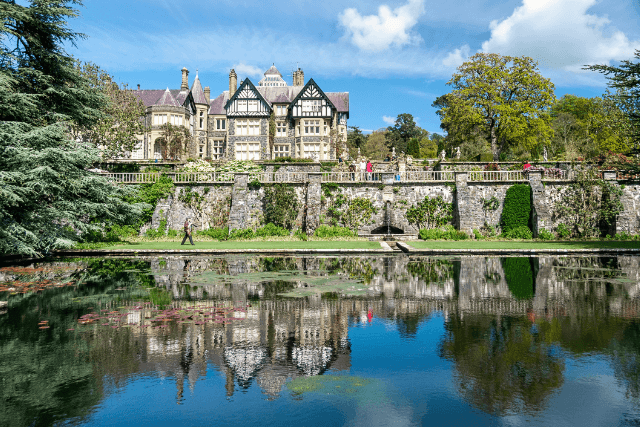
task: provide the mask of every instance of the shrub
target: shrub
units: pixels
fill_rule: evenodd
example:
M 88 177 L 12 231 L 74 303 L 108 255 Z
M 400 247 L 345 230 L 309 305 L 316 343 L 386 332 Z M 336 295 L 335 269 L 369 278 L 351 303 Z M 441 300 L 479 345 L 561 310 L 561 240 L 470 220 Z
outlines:
M 474 235 L 477 240 L 481 240 L 485 238 L 484 237 L 480 231 L 476 229 L 474 229 L 473 232 Z
M 420 229 L 429 229 L 443 226 L 452 220 L 453 204 L 445 201 L 441 195 L 435 197 L 426 197 L 414 206 L 408 208 L 405 214 L 408 222 L 415 225 Z
M 356 237 L 357 233 L 345 227 L 321 225 L 314 231 L 314 236 L 320 238 L 348 237 Z
M 532 298 L 534 294 L 533 285 L 533 274 L 530 263 L 528 258 L 522 257 L 510 257 L 502 259 L 502 264 L 504 271 L 507 284 L 513 296 L 518 299 L 528 299 Z
M 255 237 L 255 233 L 253 229 L 235 229 L 230 232 L 228 239 L 231 240 L 250 239 Z
M 545 229 L 541 229 L 538 233 L 538 238 L 541 240 L 553 240 L 554 238 L 554 234 Z
M 308 240 L 308 238 L 307 234 L 300 229 L 296 229 L 294 236 L 301 240 L 306 241 Z
M 148 184 L 143 184 L 138 187 L 137 194 L 129 199 L 128 201 L 132 203 L 137 203 L 139 202 L 146 203 L 151 206 L 144 209 L 141 218 L 141 225 L 151 221 L 156 206 L 159 200 L 167 197 L 172 194 L 175 187 L 173 181 L 168 177 L 162 174 L 156 182 Z
M 272 223 L 269 223 L 264 226 L 260 228 L 256 229 L 254 233 L 256 237 L 267 237 L 286 236 L 290 236 L 290 231 L 281 227 L 276 226 Z
M 424 240 L 465 240 L 469 237 L 465 232 L 455 229 L 452 225 L 448 225 L 439 228 L 429 229 L 421 229 L 419 232 L 419 237 Z
M 511 230 L 504 231 L 501 235 L 501 237 L 509 239 L 523 239 L 528 240 L 532 239 L 532 233 L 528 226 L 522 226 L 518 227 L 509 229 Z
M 563 238 L 568 238 L 571 234 L 571 232 L 567 226 L 563 223 L 559 223 L 556 229 L 556 231 L 559 237 L 565 239 Z
M 229 231 L 228 227 L 221 228 L 213 227 L 215 228 L 210 228 L 206 230 L 198 231 L 197 230 L 196 235 L 208 236 L 214 239 L 221 240 L 219 241 L 227 240 L 229 236 Z
M 616 233 L 613 238 L 616 240 L 633 240 L 633 236 L 630 234 L 626 232 L 621 232 L 623 233 Z
M 498 164 L 496 163 L 488 163 L 484 168 L 485 171 L 500 171 L 500 168 Z
M 179 231 L 174 229 L 170 229 L 168 230 L 167 231 L 167 236 L 170 237 L 177 237 Z
M 531 187 L 527 184 L 515 184 L 508 189 L 505 196 L 501 220 L 502 229 L 506 232 L 513 228 L 523 227 L 528 227 L 531 210 Z

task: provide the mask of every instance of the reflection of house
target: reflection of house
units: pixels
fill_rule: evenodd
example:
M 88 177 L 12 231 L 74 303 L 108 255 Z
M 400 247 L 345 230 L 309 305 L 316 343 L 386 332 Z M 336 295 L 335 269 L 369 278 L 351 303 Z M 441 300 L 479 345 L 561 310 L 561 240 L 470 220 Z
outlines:
M 337 146 L 346 142 L 347 121 L 349 114 L 349 92 L 324 92 L 312 78 L 305 84 L 303 71 L 299 69 L 293 73 L 293 83 L 290 87 L 273 65 L 256 86 L 247 77 L 238 85 L 236 72 L 232 69 L 229 75 L 229 90 L 221 93 L 214 99 L 210 99 L 210 87 L 202 87 L 197 73 L 190 89 L 188 83 L 188 70 L 183 67 L 181 88 L 173 90 L 142 90 L 138 87 L 136 93 L 146 106 L 146 123 L 150 129 L 146 135 L 140 136 L 138 149 L 132 153 L 132 158 L 139 159 L 161 158 L 161 126 L 166 123 L 187 128 L 194 139 L 188 150 L 187 157 L 218 159 L 225 158 L 243 160 L 250 159 L 263 160 L 277 157 L 314 158 L 320 160 L 335 159 Z

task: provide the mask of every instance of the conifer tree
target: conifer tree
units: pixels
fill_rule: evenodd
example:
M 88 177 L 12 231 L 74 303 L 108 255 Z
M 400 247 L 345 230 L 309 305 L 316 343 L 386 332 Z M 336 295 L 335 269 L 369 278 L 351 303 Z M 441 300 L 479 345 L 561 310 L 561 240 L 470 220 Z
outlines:
M 100 118 L 107 98 L 98 91 L 91 88 L 87 80 L 74 69 L 74 60 L 63 48 L 64 43 L 73 44 L 84 35 L 71 31 L 66 22 L 78 14 L 73 6 L 82 6 L 79 0 L 31 0 L 26 7 L 13 1 L 2 0 L 0 6 L 0 107 L 0 253 L 38 256 L 59 248 L 70 247 L 85 232 L 98 229 L 101 223 L 132 223 L 139 214 L 141 205 L 128 205 L 123 200 L 126 190 L 110 183 L 105 179 L 87 170 L 100 159 L 98 150 L 86 144 L 76 142 L 69 137 L 69 129 L 73 126 L 89 126 Z

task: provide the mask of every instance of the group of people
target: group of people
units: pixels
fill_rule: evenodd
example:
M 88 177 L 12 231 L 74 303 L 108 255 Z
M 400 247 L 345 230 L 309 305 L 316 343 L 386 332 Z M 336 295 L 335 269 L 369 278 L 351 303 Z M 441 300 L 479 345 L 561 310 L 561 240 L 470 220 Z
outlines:
M 367 159 L 362 158 L 358 166 L 355 160 L 349 165 L 349 170 L 351 173 L 351 180 L 355 180 L 355 174 L 358 170 L 360 172 L 360 176 L 363 177 L 368 181 L 372 180 L 373 166 L 370 160 L 365 160 Z

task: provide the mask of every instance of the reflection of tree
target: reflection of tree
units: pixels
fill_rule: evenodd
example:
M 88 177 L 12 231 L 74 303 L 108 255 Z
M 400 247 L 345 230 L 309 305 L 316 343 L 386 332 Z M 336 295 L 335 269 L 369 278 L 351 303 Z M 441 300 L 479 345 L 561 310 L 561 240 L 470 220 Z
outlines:
M 538 331 L 532 334 L 532 327 L 526 320 L 504 317 L 497 321 L 494 317 L 465 317 L 464 323 L 460 318 L 452 318 L 446 326 L 448 332 L 441 345 L 441 356 L 453 361 L 458 374 L 457 379 L 459 392 L 472 405 L 486 412 L 500 415 L 513 411 L 537 411 L 542 410 L 549 395 L 562 385 L 564 364 L 561 358 L 554 355 L 550 347 L 545 341 L 545 333 Z
M 627 398 L 632 398 L 640 402 L 640 324 L 635 322 L 627 325 L 624 329 L 620 340 L 613 340 L 612 345 L 612 354 L 614 371 L 616 377 L 624 382 L 627 389 L 626 394 Z
M 90 260 L 86 269 L 73 277 L 80 283 L 77 287 L 50 288 L 41 293 L 18 295 L 10 299 L 8 313 L 0 317 L 0 376 L 2 383 L 0 390 L 0 425 L 51 425 L 69 418 L 87 416 L 92 408 L 103 398 L 104 392 L 101 373 L 97 374 L 94 368 L 112 360 L 113 373 L 125 369 L 121 357 L 113 358 L 114 352 L 103 352 L 94 346 L 95 342 L 85 340 L 66 330 L 77 327 L 77 317 L 87 312 L 98 303 L 110 303 L 122 297 L 131 297 L 131 292 L 114 291 L 140 283 L 134 275 L 123 271 L 142 266 L 130 263 L 125 260 L 107 260 L 103 262 Z M 39 330 L 37 323 L 44 319 L 48 320 L 50 329 Z
M 409 273 L 422 279 L 427 283 L 431 283 L 442 282 L 453 277 L 453 263 L 451 260 L 433 259 L 427 259 L 429 258 L 416 261 L 409 262 L 407 266 L 407 270 Z

